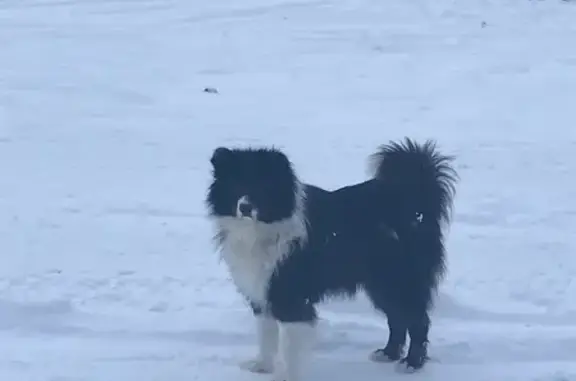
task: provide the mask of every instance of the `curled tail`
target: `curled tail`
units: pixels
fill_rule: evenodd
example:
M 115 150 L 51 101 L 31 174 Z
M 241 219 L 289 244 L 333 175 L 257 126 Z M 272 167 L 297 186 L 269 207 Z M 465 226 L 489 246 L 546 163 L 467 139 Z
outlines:
M 373 167 L 373 176 L 382 186 L 382 195 L 388 222 L 396 232 L 403 247 L 409 267 L 417 272 L 418 278 L 423 280 L 430 288 L 435 287 L 444 270 L 443 227 L 449 225 L 458 174 L 452 165 L 453 157 L 441 154 L 438 150 L 434 141 L 429 140 L 420 145 L 407 137 L 402 142 L 393 142 L 380 146 L 379 150 L 371 156 Z
M 455 193 L 455 186 L 459 176 L 451 165 L 454 157 L 441 154 L 437 149 L 434 141 L 429 140 L 420 145 L 406 137 L 403 142 L 391 142 L 380 147 L 378 151 L 371 157 L 374 169 L 374 178 L 382 182 L 395 216 L 401 221 L 414 225 L 418 223 L 432 223 L 441 226 L 450 222 L 453 200 Z

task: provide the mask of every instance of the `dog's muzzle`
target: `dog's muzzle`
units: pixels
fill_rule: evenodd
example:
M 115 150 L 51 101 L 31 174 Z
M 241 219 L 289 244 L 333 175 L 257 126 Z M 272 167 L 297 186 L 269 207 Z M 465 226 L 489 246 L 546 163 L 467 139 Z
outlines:
M 251 204 L 247 203 L 241 203 L 243 204 L 239 204 L 238 208 L 242 216 L 250 217 L 252 213 L 253 208 Z
M 247 196 L 243 196 L 238 200 L 237 207 L 237 216 L 243 218 L 255 218 L 256 216 L 256 210 L 254 206 L 249 200 Z

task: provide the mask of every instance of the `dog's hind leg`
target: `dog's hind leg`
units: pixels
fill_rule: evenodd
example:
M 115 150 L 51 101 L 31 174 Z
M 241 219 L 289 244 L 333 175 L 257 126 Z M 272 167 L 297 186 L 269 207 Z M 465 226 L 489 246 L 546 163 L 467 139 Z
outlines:
M 400 362 L 405 364 L 408 369 L 417 370 L 423 367 L 428 359 L 427 347 L 429 341 L 428 336 L 430 325 L 430 318 L 427 312 L 425 311 L 418 314 L 411 315 L 412 318 L 409 319 L 408 331 L 410 338 L 410 343 L 407 356 Z
M 407 329 L 405 323 L 401 317 L 396 314 L 390 313 L 387 316 L 388 319 L 389 335 L 388 341 L 385 347 L 377 349 L 371 353 L 370 358 L 372 361 L 379 362 L 392 362 L 400 360 L 404 353 Z
M 377 309 L 387 314 L 389 330 L 390 330 L 388 341 L 385 347 L 374 351 L 370 356 L 370 359 L 377 362 L 393 362 L 401 359 L 404 353 L 404 349 L 406 341 L 406 334 L 408 333 L 410 340 L 408 354 L 402 359 L 400 363 L 405 365 L 408 370 L 417 370 L 423 367 L 428 359 L 427 347 L 428 345 L 428 335 L 430 324 L 430 319 L 428 314 L 424 308 L 420 311 L 410 308 L 403 308 L 389 304 L 389 301 L 383 300 L 379 300 L 378 297 L 368 292 L 370 298 Z
M 389 305 L 389 303 L 384 296 L 378 294 L 380 293 L 367 290 L 367 293 L 375 308 L 387 316 L 389 331 L 388 341 L 385 347 L 377 349 L 371 353 L 370 358 L 372 361 L 379 362 L 392 362 L 400 360 L 404 353 L 404 349 L 406 341 L 407 329 L 406 321 L 403 314 L 395 308 Z

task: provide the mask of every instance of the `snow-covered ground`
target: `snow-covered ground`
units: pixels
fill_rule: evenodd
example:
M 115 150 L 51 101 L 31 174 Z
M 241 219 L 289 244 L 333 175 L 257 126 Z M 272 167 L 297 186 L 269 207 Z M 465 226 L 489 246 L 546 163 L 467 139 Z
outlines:
M 449 237 L 449 276 L 443 284 L 433 322 L 431 352 L 433 360 L 423 372 L 411 375 L 398 374 L 392 365 L 369 363 L 368 353 L 387 339 L 385 320 L 373 313 L 365 300 L 331 303 L 322 308 L 323 321 L 309 380 L 558 381 L 576 380 L 576 176 L 576 3 L 556 1 L 487 0 L 1 0 L 0 5 L 0 380 L 5 381 L 174 381 L 264 380 L 268 378 L 241 371 L 235 364 L 254 353 L 255 341 L 250 313 L 234 291 L 212 247 L 203 204 L 209 173 L 208 156 L 217 144 L 272 143 L 287 150 L 304 180 L 331 188 L 366 178 L 366 158 L 380 143 L 403 137 L 436 138 L 445 152 L 457 154 L 461 177 L 454 221 Z M 206 87 L 217 88 L 218 94 L 203 91 Z

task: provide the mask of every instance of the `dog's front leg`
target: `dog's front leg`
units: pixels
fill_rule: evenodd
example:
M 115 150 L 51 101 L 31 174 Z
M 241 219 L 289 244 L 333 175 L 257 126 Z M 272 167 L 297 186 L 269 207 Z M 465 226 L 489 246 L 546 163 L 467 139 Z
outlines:
M 256 323 L 258 342 L 258 355 L 254 359 L 243 362 L 240 366 L 244 369 L 256 373 L 272 373 L 274 370 L 274 364 L 278 350 L 279 332 L 278 322 L 270 315 L 258 307 L 252 306 L 253 311 L 256 319 Z
M 302 322 L 280 322 L 279 360 L 275 370 L 273 381 L 301 381 L 304 367 L 311 356 L 312 348 L 315 336 L 315 322 L 311 321 L 306 321 Z
M 317 315 L 314 305 L 307 300 L 290 299 L 278 297 L 274 301 L 276 302 L 271 304 L 271 314 L 279 323 L 280 328 L 279 343 L 279 354 L 277 363 L 275 369 L 273 381 L 302 381 L 303 370 L 311 356 L 315 340 Z

